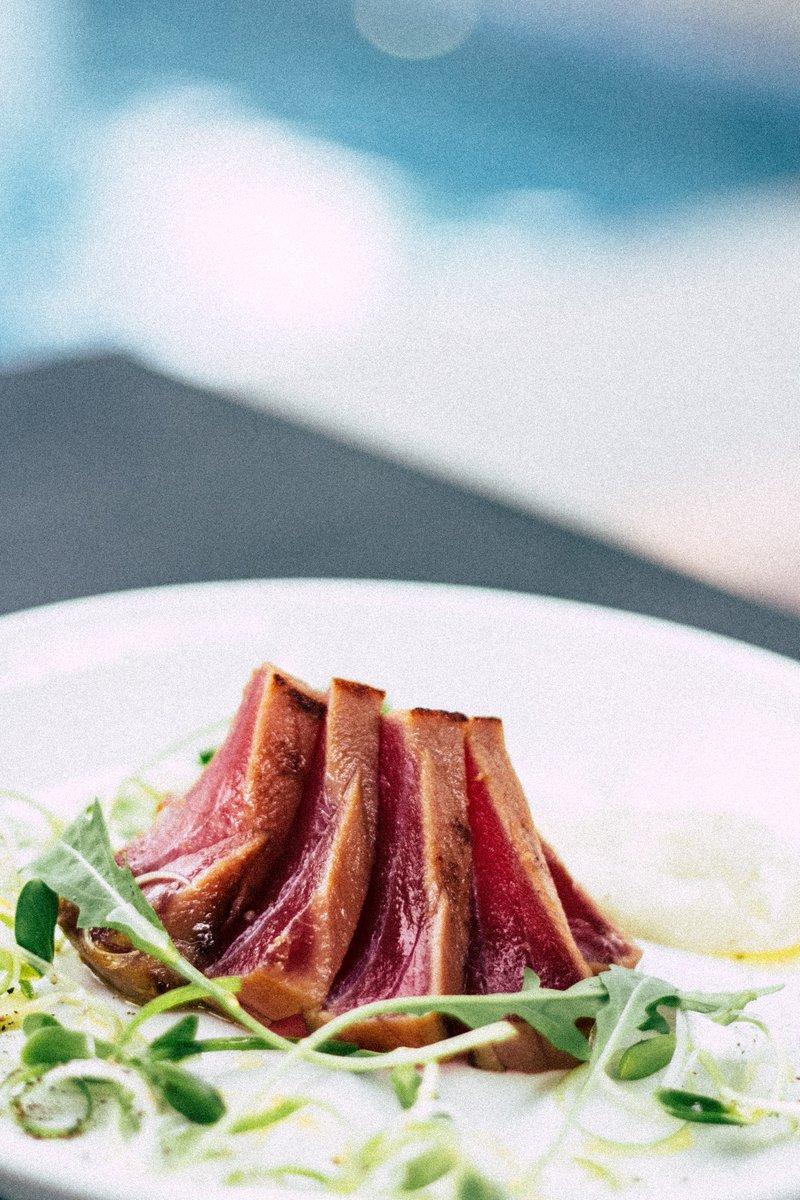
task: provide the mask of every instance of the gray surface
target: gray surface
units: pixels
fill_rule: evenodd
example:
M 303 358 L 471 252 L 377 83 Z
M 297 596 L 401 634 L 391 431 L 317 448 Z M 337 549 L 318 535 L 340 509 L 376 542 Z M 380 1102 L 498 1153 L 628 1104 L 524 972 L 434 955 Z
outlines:
M 52 364 L 0 376 L 0 612 L 55 600 L 125 588 L 185 581 L 272 576 L 329 576 L 429 580 L 509 588 L 579 599 L 665 617 L 721 632 L 800 658 L 800 622 L 667 571 L 587 537 L 359 451 L 219 396 L 164 378 L 125 358 L 107 356 Z

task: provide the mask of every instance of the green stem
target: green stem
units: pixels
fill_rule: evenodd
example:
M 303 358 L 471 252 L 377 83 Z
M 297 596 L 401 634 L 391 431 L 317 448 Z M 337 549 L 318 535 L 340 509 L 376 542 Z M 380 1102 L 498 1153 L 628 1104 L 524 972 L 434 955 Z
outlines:
M 117 1048 L 122 1049 L 141 1025 L 154 1016 L 184 1005 L 205 999 L 208 994 L 208 979 L 203 986 L 191 984 L 174 989 L 159 996 L 143 1005 L 124 1027 L 117 1041 Z M 220 979 L 219 985 L 234 990 L 239 987 L 240 981 L 231 979 L 224 984 Z
M 501 1021 L 419 1048 L 404 1048 L 364 1058 L 353 1056 L 331 1056 L 316 1049 L 337 1033 L 356 1022 L 387 1013 L 404 1013 L 416 998 L 411 997 L 375 1002 L 360 1007 L 333 1019 L 297 1044 L 271 1031 L 248 1013 L 221 983 L 207 977 L 185 959 L 173 947 L 171 955 L 161 955 L 163 961 L 197 988 L 231 1019 L 257 1036 L 265 1048 L 282 1051 L 286 1056 L 285 1069 L 300 1061 L 311 1062 L 329 1069 L 361 1073 L 386 1069 L 405 1064 L 421 1065 L 427 1062 L 456 1056 L 487 1045 L 509 1040 L 517 1036 L 516 1030 L 507 1021 Z M 148 1019 L 138 1014 L 141 1020 Z
M 453 1057 L 490 1045 L 510 1040 L 519 1035 L 508 1021 L 496 1022 L 422 1047 L 402 1048 L 364 1058 L 355 1056 L 333 1057 L 319 1052 L 315 1048 L 330 1038 L 333 1026 L 337 1032 L 355 1022 L 375 1014 L 374 1009 L 381 1007 L 377 1004 L 353 1010 L 346 1014 L 347 1023 L 341 1017 L 325 1025 L 297 1044 L 287 1057 L 286 1067 L 297 1061 L 313 1062 L 333 1069 L 361 1073 L 390 1069 L 402 1065 L 420 1065 Z M 402 1007 L 394 1007 L 391 1011 L 402 1012 Z
M 554 1159 L 561 1149 L 576 1118 L 586 1100 L 595 1081 L 606 1068 L 617 1048 L 619 1039 L 619 1031 L 625 1029 L 627 1014 L 634 1007 L 637 994 L 642 985 L 632 992 L 618 1019 L 614 1030 L 596 1059 L 590 1066 L 587 1076 L 568 1108 L 557 1134 L 549 1147 L 533 1166 L 526 1179 L 527 1185 L 532 1188 L 537 1185 L 543 1171 Z
M 727 1087 L 720 1087 L 720 1094 L 723 1100 L 732 1105 L 746 1116 L 756 1119 L 769 1114 L 786 1116 L 796 1123 L 800 1120 L 800 1103 L 793 1101 L 789 1101 L 764 1097 L 754 1097 Z
M 287 1052 L 294 1051 L 294 1043 L 274 1033 L 243 1009 L 236 998 L 220 983 L 207 977 L 175 951 L 174 959 L 171 955 L 167 964 L 179 973 L 191 983 L 203 990 L 205 996 L 213 1000 L 220 1009 L 235 1022 L 250 1031 L 265 1043 L 265 1048 Z

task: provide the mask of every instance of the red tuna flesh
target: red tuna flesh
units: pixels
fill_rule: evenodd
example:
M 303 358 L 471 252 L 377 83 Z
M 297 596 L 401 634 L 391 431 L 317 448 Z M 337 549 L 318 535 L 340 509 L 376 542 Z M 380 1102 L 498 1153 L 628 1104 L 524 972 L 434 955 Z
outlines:
M 327 1015 L 340 1013 L 374 1000 L 399 996 L 461 993 L 469 923 L 470 836 L 467 822 L 464 762 L 464 719 L 463 715 L 417 709 L 385 715 L 381 726 L 379 807 L 375 862 L 362 915 L 344 963 L 326 1003 Z M 367 1048 L 379 1050 L 426 1044 L 445 1035 L 444 1022 L 438 1017 L 389 1017 L 363 1022 L 343 1035 Z
M 520 990 L 525 966 L 534 969 L 545 987 L 564 989 L 591 973 L 572 935 L 552 879 L 523 792 L 506 752 L 500 720 L 478 717 L 469 722 L 466 741 L 469 817 L 473 841 L 473 897 L 474 919 L 468 967 L 468 991 L 480 994 Z
M 244 1005 L 269 1023 L 320 1007 L 344 958 L 363 905 L 373 860 L 377 812 L 380 715 L 384 693 L 357 683 L 334 679 L 331 684 L 325 725 L 291 837 L 265 893 L 253 910 L 243 914 L 241 929 L 222 956 L 205 968 L 209 974 L 242 976 L 244 981 L 239 997 Z
M 472 910 L 473 918 L 465 991 L 480 994 L 519 991 L 525 967 L 533 968 L 545 987 L 565 989 L 591 973 L 572 935 L 552 879 L 524 795 L 505 748 L 501 721 L 490 718 L 476 718 L 469 721 L 466 734 L 469 819 L 473 842 Z M 475 1064 L 490 1068 L 538 1071 L 569 1065 L 570 1060 L 527 1025 L 515 1020 L 518 1038 L 475 1054 Z
M 128 846 L 125 856 L 135 877 L 157 870 L 233 836 L 239 838 L 265 832 L 268 843 L 267 854 L 275 860 L 296 811 L 318 730 L 325 710 L 325 696 L 267 664 L 252 675 L 228 735 L 195 784 L 182 797 L 166 802 L 152 827 Z
M 542 840 L 543 853 L 574 938 L 581 952 L 594 973 L 600 972 L 612 963 L 625 967 L 634 967 L 641 957 L 641 950 L 614 926 L 592 899 L 573 879 L 553 849 Z
M 184 796 L 166 802 L 152 827 L 117 857 L 127 862 L 182 953 L 201 967 L 217 950 L 227 928 L 263 888 L 283 848 L 301 798 L 325 710 L 325 697 L 272 667 L 264 666 L 252 675 L 228 736 L 200 777 Z M 88 936 L 75 930 L 75 912 L 65 904 L 60 921 L 87 963 L 122 993 L 142 1001 L 174 982 L 166 971 L 110 933 Z

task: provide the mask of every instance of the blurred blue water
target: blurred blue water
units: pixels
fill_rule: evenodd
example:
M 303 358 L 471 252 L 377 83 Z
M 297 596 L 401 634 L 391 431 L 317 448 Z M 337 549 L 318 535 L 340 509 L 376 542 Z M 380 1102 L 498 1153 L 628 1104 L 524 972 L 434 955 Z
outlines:
M 18 297 L 43 286 L 82 218 L 88 184 L 69 149 L 92 123 L 136 100 L 182 84 L 221 86 L 249 112 L 290 122 L 302 132 L 388 160 L 411 174 L 417 199 L 431 216 L 468 217 L 491 197 L 510 189 L 557 189 L 569 194 L 574 206 L 600 225 L 638 223 L 719 194 L 800 175 L 800 92 L 702 70 L 666 52 L 663 59 L 606 30 L 601 50 L 574 23 L 559 34 L 552 22 L 512 26 L 485 18 L 457 50 L 438 58 L 411 62 L 379 52 L 358 34 L 348 0 L 228 0 L 207 5 L 191 0 L 85 0 L 49 10 L 61 13 L 60 84 L 51 98 L 18 115 L 16 139 L 0 140 L 0 356 L 23 353 L 37 341 Z
M 602 56 L 574 35 L 560 38 L 531 24 L 525 34 L 485 20 L 455 52 L 428 61 L 405 61 L 377 51 L 358 35 L 346 0 L 309 3 L 286 0 L 199 5 L 189 0 L 116 1 L 112 12 L 105 0 L 89 0 L 83 32 L 82 82 L 95 104 L 113 103 L 144 89 L 179 80 L 223 83 L 256 108 L 350 147 L 386 156 L 409 168 L 425 184 L 431 205 L 460 209 L 501 188 L 562 188 L 578 193 L 589 211 L 601 216 L 624 216 L 688 201 L 707 193 L 800 172 L 800 102 L 753 84 L 682 72 L 675 61 L 660 65 L 635 54 L 628 42 L 604 46 Z

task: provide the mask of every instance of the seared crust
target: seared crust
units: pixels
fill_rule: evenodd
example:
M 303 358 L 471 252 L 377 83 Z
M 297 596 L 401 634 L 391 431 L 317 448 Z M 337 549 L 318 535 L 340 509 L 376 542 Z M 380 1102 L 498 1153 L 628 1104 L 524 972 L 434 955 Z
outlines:
M 404 753 L 415 769 L 420 829 L 423 902 L 416 947 L 397 985 L 399 994 L 457 994 L 463 990 L 465 960 L 469 928 L 469 894 L 471 870 L 471 841 L 467 819 L 464 753 L 464 715 L 423 709 L 388 714 L 384 719 L 402 737 Z M 365 1021 L 349 1028 L 344 1036 L 366 1049 L 389 1050 L 401 1046 L 422 1046 L 447 1036 L 446 1023 L 436 1014 L 422 1017 L 390 1016 Z M 334 1004 L 336 1013 L 371 997 L 354 998 L 346 994 Z M 306 1013 L 306 1020 L 315 1028 L 331 1017 L 332 1013 Z M 382 886 L 377 878 L 372 885 Z
M 296 876 L 287 880 L 275 902 L 288 908 L 288 922 L 275 939 L 263 947 L 262 964 L 247 973 L 240 995 L 241 1002 L 264 1020 L 274 1021 L 321 1006 L 348 948 L 363 905 L 373 861 L 377 813 L 380 716 L 384 693 L 361 684 L 334 678 L 330 687 L 325 735 L 324 794 L 327 828 L 316 832 L 325 842 L 307 847 L 312 863 L 298 862 Z M 301 901 L 292 916 L 292 889 L 302 871 L 316 868 L 312 893 Z M 221 969 L 236 969 L 236 941 L 220 964 Z
M 226 927 L 242 913 L 264 886 L 285 843 L 299 803 L 325 708 L 325 696 L 267 664 L 256 672 L 247 685 L 243 707 L 252 688 L 262 686 L 241 789 L 223 812 L 209 802 L 208 783 L 215 787 L 222 748 L 184 798 L 165 804 L 151 829 L 131 844 L 130 855 L 136 873 L 136 862 L 145 862 L 143 875 L 169 875 L 170 865 L 182 860 L 175 875 L 190 871 L 188 884 L 175 883 L 170 887 L 143 883 L 146 892 L 152 889 L 154 906 L 182 953 L 199 968 L 216 953 Z M 89 935 L 77 929 L 77 913 L 71 905 L 61 906 L 61 925 L 87 965 L 125 996 L 142 1003 L 177 983 L 176 977 L 119 939 Z M 153 872 L 146 865 L 147 845 L 162 841 L 169 849 L 169 860 Z M 122 851 L 118 857 L 123 863 L 129 855 Z M 235 733 L 241 709 L 230 732 Z
M 474 718 L 469 721 L 466 736 L 470 754 L 477 770 L 479 780 L 488 786 L 493 808 L 528 886 L 535 895 L 574 966 L 576 980 L 592 973 L 575 942 L 546 861 L 543 848 L 533 822 L 528 802 L 507 753 L 501 721 L 496 718 Z
M 591 897 L 572 877 L 557 854 L 547 842 L 542 841 L 542 847 L 548 866 L 573 934 L 593 973 L 600 973 L 612 963 L 627 968 L 634 968 L 642 957 L 642 950 L 621 930 L 606 915 Z
M 76 906 L 62 899 L 59 908 L 59 924 L 87 966 L 113 989 L 125 997 L 139 1004 L 143 1004 L 184 982 L 181 978 L 156 960 L 132 948 L 127 938 L 108 929 L 90 930 L 79 929 L 77 925 L 78 910 Z
M 415 708 L 409 715 L 408 730 L 420 768 L 420 792 L 423 834 L 425 883 L 432 926 L 430 991 L 434 994 L 458 994 L 463 990 L 465 957 L 469 932 L 470 908 L 471 836 L 467 817 L 464 757 L 464 733 L 467 719 L 461 714 Z
M 565 1070 L 577 1065 L 577 1060 L 567 1053 L 556 1048 L 532 1027 L 519 1018 L 508 1018 L 517 1031 L 517 1037 L 509 1041 L 482 1048 L 472 1054 L 473 1065 L 482 1069 L 499 1072 L 510 1070 L 528 1073 L 540 1073 L 552 1070 Z
M 266 835 L 259 876 L 252 881 L 249 897 L 242 897 L 238 909 L 230 914 L 232 918 L 245 907 L 245 900 L 257 894 L 267 878 L 284 846 L 299 804 L 326 706 L 325 694 L 314 691 L 301 682 L 270 667 L 263 700 L 259 711 L 245 785 L 245 795 L 252 813 L 252 828 Z
M 641 954 L 569 875 L 553 850 L 539 840 L 524 793 L 507 755 L 500 720 L 418 708 L 381 717 L 383 692 L 357 682 L 334 679 L 327 698 L 267 664 L 253 674 L 226 744 L 186 796 L 166 801 L 151 830 L 131 844 L 127 854 L 147 894 L 183 955 L 208 974 L 242 974 L 241 1003 L 269 1025 L 299 1016 L 311 1030 L 360 1003 L 385 997 L 500 990 L 504 968 L 486 947 L 518 947 L 520 957 L 538 946 L 541 962 L 559 988 L 614 963 L 634 967 Z M 78 930 L 76 907 L 62 902 L 58 920 L 85 962 L 114 989 L 143 1003 L 183 981 L 110 930 Z M 341 1036 L 371 1051 L 420 1046 L 446 1038 L 454 1023 L 435 1014 L 385 1016 L 353 1024 Z M 570 1066 L 572 1060 L 515 1017 L 516 1039 L 475 1053 L 474 1062 L 486 1069 L 540 1071 Z M 385 766 L 386 840 L 376 855 L 376 830 L 379 826 L 379 762 Z M 497 860 L 525 919 L 504 925 L 507 913 L 517 911 L 495 886 Z M 472 927 L 472 819 L 483 835 L 475 865 L 477 923 Z M 465 971 L 472 929 L 478 956 Z M 386 735 L 387 757 L 378 759 L 382 729 Z

